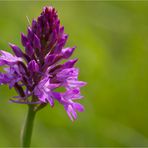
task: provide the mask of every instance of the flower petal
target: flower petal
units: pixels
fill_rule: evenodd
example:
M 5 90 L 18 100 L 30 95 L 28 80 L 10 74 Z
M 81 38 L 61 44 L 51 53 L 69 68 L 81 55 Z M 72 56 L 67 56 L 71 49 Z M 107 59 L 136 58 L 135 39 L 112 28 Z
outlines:
M 40 49 L 41 47 L 40 40 L 37 35 L 34 34 L 33 45 L 34 48 L 36 49 Z
M 34 60 L 31 60 L 28 65 L 28 69 L 33 72 L 38 72 L 39 71 L 39 67 L 38 63 Z
M 62 49 L 63 58 L 67 59 L 68 58 L 71 56 L 74 51 L 76 47 L 70 48 L 69 47 L 67 48 Z
M 9 47 L 10 46 L 17 57 L 23 57 L 23 53 L 19 47 L 13 44 L 9 43 Z
M 84 109 L 83 105 L 82 105 L 78 103 L 73 103 L 73 108 L 78 111 L 81 112 L 85 111 L 84 110 Z
M 21 41 L 23 46 L 26 47 L 27 42 L 28 44 L 28 39 L 22 32 L 21 34 Z
M 0 58 L 0 66 L 7 65 L 11 66 L 12 65 L 16 64 L 18 61 L 22 61 L 22 58 L 17 57 L 12 55 L 11 53 L 1 50 L 0 51 L 0 55 L 1 53 Z
M 65 106 L 65 109 L 69 117 L 72 121 L 75 120 L 76 120 L 77 116 L 77 114 L 71 105 L 67 105 L 69 106 Z

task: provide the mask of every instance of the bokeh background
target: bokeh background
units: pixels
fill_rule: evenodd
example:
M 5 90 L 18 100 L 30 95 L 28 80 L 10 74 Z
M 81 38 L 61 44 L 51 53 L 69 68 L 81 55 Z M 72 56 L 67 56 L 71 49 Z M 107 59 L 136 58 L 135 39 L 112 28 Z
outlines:
M 82 93 L 85 97 L 81 102 L 85 107 L 85 112 L 78 115 L 78 120 L 73 123 L 71 122 L 62 106 L 56 103 L 54 108 L 47 107 L 37 113 L 32 140 L 32 146 L 48 147 L 61 146 L 117 146 L 148 146 L 148 2 L 136 2 L 132 1 L 112 2 L 104 2 L 98 1 L 94 2 L 76 1 L 71 2 L 67 1 L 42 1 L 4 2 L 0 1 L 0 49 L 10 51 L 8 42 L 14 43 L 22 47 L 20 41 L 20 32 L 26 33 L 26 28 L 28 24 L 26 16 L 30 19 L 35 18 L 40 14 L 43 6 L 50 5 L 54 6 L 57 10 L 62 23 L 65 27 L 65 31 L 69 34 L 69 38 L 67 46 L 77 45 L 77 49 L 72 57 L 78 57 L 79 61 L 76 66 L 80 68 L 80 79 L 89 83 L 85 88 L 82 88 Z M 9 99 L 16 94 L 14 90 L 9 90 L 8 86 L 0 86 L 0 146 L 6 147 L 9 146 L 19 146 L 19 136 L 22 125 L 27 109 L 26 105 L 21 105 L 9 103 Z

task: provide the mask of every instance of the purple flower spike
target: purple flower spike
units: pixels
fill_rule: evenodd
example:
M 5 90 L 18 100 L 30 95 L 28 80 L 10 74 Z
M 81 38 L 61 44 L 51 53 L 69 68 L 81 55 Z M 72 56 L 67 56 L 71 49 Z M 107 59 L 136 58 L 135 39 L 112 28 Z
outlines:
M 84 111 L 84 107 L 80 104 L 76 102 L 77 99 L 81 99 L 83 97 L 80 93 L 80 87 L 86 85 L 86 83 L 78 80 L 79 69 L 75 68 L 74 66 L 78 59 L 69 60 L 62 64 L 61 65 L 61 60 L 70 58 L 74 51 L 76 47 L 69 48 L 71 47 L 64 48 L 65 45 L 68 38 L 68 35 L 64 33 L 64 27 L 60 25 L 60 21 L 57 14 L 56 10 L 52 7 L 44 7 L 42 13 L 37 19 L 32 21 L 32 25 L 28 27 L 27 31 L 27 35 L 21 33 L 21 42 L 24 48 L 24 52 L 17 46 L 13 44 L 9 44 L 13 51 L 15 55 L 11 55 L 13 54 L 0 50 L 0 66 L 6 66 L 3 73 L 0 73 L 0 84 L 7 84 L 10 88 L 14 87 L 17 91 L 18 95 L 12 102 L 23 104 L 33 104 L 36 110 L 38 110 L 49 103 L 52 108 L 54 106 L 54 102 L 57 101 L 63 106 L 67 113 L 69 117 L 73 122 L 77 117 L 77 111 L 80 112 Z M 63 92 L 58 92 L 56 88 L 61 88 L 65 88 Z M 32 100 L 30 100 L 29 96 L 32 96 Z

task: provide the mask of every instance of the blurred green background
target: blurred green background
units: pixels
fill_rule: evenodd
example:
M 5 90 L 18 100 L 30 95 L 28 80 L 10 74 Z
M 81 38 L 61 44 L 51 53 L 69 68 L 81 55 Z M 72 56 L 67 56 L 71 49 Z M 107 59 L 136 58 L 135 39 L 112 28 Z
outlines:
M 86 2 L 72 1 L 74 2 L 63 1 L 29 2 L 12 2 L 0 2 L 0 49 L 9 51 L 8 42 L 12 42 L 22 47 L 20 41 L 20 32 L 26 33 L 26 28 L 28 24 L 26 16 L 30 19 L 35 18 L 40 14 L 43 6 L 50 5 L 54 6 L 57 10 L 62 23 L 65 27 L 65 31 L 69 34 L 69 38 L 67 46 L 77 45 L 77 49 L 73 57 L 80 58 L 76 66 L 80 68 L 80 79 L 89 83 L 86 87 L 82 88 L 82 93 L 85 97 L 81 102 L 85 107 L 85 112 L 78 115 L 78 120 L 72 123 L 61 105 L 56 103 L 54 108 L 46 107 L 37 114 L 35 124 L 32 140 L 32 146 L 60 146 L 134 146 L 148 146 L 148 2 Z M 27 109 L 26 105 L 21 105 L 9 103 L 9 99 L 16 94 L 13 90 L 9 90 L 7 86 L 0 86 L 0 146 L 19 146 L 19 136 L 22 125 Z

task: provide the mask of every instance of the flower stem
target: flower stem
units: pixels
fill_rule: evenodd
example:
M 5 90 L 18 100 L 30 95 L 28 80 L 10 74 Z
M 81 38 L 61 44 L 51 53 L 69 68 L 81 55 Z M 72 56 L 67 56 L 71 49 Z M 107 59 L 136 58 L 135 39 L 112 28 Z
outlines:
M 34 111 L 34 106 L 33 105 L 29 105 L 28 107 L 28 111 L 25 122 L 23 128 L 21 132 L 21 146 L 24 148 L 25 147 L 29 147 L 30 146 L 32 133 L 33 128 L 34 120 L 36 113 L 36 111 Z

